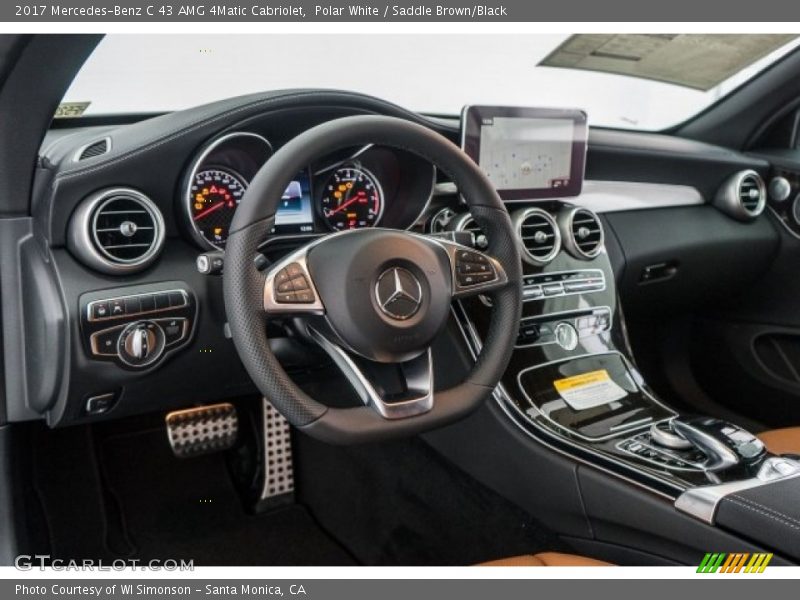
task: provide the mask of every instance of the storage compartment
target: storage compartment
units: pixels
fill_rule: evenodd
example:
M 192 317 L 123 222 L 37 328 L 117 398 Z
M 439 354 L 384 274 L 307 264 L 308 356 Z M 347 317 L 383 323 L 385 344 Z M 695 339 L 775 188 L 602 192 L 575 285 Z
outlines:
M 618 435 L 633 428 L 671 416 L 672 412 L 658 403 L 646 390 L 642 389 L 627 362 L 620 353 L 607 353 L 571 359 L 529 368 L 521 372 L 518 378 L 520 388 L 534 410 L 539 411 L 547 420 L 588 440 L 599 440 Z

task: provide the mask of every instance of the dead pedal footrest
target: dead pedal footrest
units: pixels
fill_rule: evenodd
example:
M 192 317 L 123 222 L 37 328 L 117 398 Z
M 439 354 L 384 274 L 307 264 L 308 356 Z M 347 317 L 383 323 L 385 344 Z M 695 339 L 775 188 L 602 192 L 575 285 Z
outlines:
M 229 403 L 218 404 L 171 412 L 166 415 L 165 420 L 169 442 L 175 455 L 181 458 L 185 458 L 229 449 L 234 445 L 238 434 L 238 419 L 235 407 Z

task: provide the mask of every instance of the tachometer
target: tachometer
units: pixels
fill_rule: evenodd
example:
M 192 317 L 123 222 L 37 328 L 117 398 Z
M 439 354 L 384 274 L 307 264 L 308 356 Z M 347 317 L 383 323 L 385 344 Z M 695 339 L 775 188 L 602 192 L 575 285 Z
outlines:
M 218 168 L 211 168 L 197 172 L 190 188 L 190 215 L 196 229 L 208 242 L 217 247 L 224 247 L 235 211 L 247 187 L 245 180 L 240 176 L 230 171 Z
M 362 167 L 350 166 L 344 166 L 336 169 L 330 177 L 324 187 L 321 199 L 321 212 L 323 217 L 332 230 L 344 230 L 375 226 L 379 221 L 383 212 L 384 204 L 383 194 L 378 181 L 373 174 Z

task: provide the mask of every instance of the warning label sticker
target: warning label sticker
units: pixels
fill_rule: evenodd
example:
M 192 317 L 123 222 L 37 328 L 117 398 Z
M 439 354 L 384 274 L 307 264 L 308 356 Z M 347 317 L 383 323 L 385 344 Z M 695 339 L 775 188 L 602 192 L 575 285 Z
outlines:
M 569 407 L 577 411 L 589 409 L 619 400 L 626 396 L 627 392 L 614 381 L 606 370 L 602 369 L 554 381 L 553 383 L 556 390 Z

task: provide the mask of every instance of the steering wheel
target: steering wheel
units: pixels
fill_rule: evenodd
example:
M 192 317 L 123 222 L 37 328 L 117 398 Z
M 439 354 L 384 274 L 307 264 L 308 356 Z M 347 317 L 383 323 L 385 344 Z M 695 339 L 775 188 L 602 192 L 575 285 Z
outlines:
M 260 391 L 291 424 L 317 439 L 340 444 L 373 441 L 410 435 L 455 422 L 477 408 L 493 392 L 508 364 L 518 331 L 522 302 L 520 255 L 509 214 L 487 177 L 455 144 L 424 126 L 398 118 L 379 116 L 351 116 L 327 122 L 304 132 L 283 146 L 257 173 L 243 197 L 233 219 L 225 252 L 223 277 L 225 306 L 234 344 L 247 371 Z M 322 156 L 343 148 L 376 144 L 410 151 L 429 161 L 452 178 L 474 218 L 491 243 L 485 253 L 449 240 L 397 230 L 375 228 L 350 230 L 317 238 L 261 272 L 253 260 L 272 227 L 279 202 L 293 175 Z M 353 385 L 365 405 L 351 408 L 330 408 L 307 395 L 290 379 L 270 349 L 265 320 L 291 317 L 327 352 Z M 460 385 L 434 392 L 432 343 L 447 325 L 452 300 L 478 294 L 488 295 L 492 309 L 490 325 L 476 362 Z

